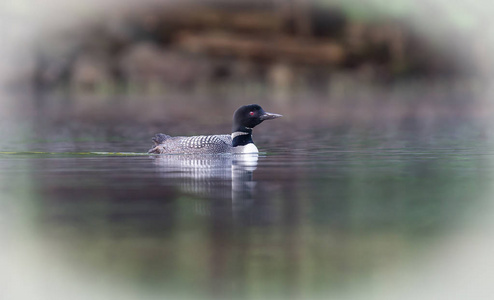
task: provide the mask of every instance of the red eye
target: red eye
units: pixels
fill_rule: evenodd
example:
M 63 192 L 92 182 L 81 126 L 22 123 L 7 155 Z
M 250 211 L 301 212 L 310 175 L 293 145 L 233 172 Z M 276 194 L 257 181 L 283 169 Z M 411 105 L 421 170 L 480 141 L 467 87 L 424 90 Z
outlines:
M 254 114 L 254 112 L 252 111 L 248 114 L 251 116 L 255 115 Z

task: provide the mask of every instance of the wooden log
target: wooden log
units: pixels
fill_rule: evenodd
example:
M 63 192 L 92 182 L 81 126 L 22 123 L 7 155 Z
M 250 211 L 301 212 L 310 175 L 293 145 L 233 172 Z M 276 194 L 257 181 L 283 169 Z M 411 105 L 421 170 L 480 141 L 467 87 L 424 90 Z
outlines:
M 247 36 L 238 34 L 181 32 L 178 36 L 177 41 L 177 46 L 186 51 L 219 56 L 229 56 L 253 59 L 270 60 L 274 61 L 283 60 L 295 63 L 337 65 L 343 63 L 345 57 L 345 53 L 342 45 L 332 41 L 299 37 L 277 36 L 270 39 L 254 36 Z

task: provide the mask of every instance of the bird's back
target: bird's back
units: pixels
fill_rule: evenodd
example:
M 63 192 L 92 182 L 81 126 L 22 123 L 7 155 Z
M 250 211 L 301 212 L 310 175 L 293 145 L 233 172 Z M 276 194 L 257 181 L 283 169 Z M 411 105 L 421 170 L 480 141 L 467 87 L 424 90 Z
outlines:
M 232 149 L 232 140 L 231 135 L 206 135 L 186 137 L 178 136 L 180 137 L 173 137 L 163 134 L 157 134 L 153 139 L 156 146 L 149 150 L 148 153 L 165 154 L 206 154 L 229 153 Z

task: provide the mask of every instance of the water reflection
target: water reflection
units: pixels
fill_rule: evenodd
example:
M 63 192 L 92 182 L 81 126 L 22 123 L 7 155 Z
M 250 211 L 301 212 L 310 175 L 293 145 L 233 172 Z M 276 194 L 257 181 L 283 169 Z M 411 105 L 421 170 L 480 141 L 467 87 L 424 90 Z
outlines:
M 259 154 L 221 155 L 166 155 L 152 156 L 153 161 L 160 176 L 172 181 L 183 193 L 190 194 L 214 201 L 215 205 L 209 205 L 203 200 L 198 201 L 196 208 L 197 213 L 210 216 L 213 214 L 218 218 L 223 218 L 232 216 L 239 221 L 242 217 L 242 213 L 253 205 L 256 183 L 253 178 L 253 174 L 257 167 Z M 227 207 L 232 207 L 229 212 Z M 214 213 L 211 209 L 215 209 Z

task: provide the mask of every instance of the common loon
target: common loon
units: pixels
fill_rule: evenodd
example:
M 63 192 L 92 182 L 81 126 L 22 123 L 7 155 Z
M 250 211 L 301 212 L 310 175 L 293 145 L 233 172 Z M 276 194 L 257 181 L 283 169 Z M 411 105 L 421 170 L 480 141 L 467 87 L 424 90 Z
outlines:
M 265 112 L 262 107 L 256 104 L 243 106 L 236 110 L 233 116 L 233 127 L 231 136 L 227 134 L 221 135 L 206 135 L 186 137 L 172 137 L 168 135 L 160 133 L 155 135 L 152 139 L 155 143 L 154 147 L 149 150 L 148 153 L 163 154 L 205 154 L 228 153 L 258 153 L 258 149 L 254 144 L 252 138 L 252 129 L 264 121 L 280 117 L 283 115 Z

